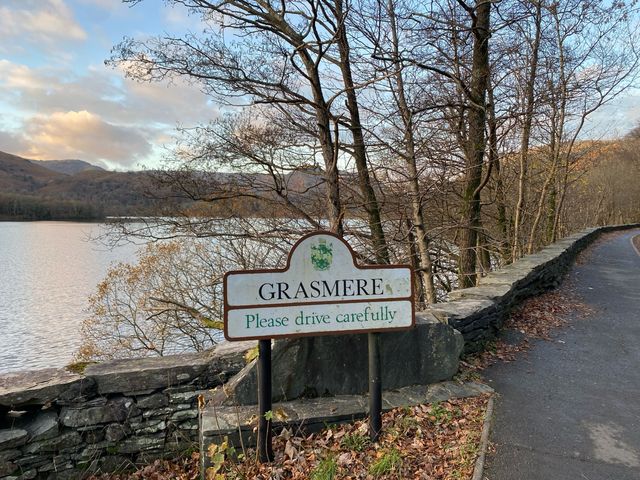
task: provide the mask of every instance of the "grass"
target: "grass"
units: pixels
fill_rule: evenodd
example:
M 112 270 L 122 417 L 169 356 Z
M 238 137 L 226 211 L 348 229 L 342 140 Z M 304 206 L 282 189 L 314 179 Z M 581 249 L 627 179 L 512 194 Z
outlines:
M 381 456 L 369 467 L 369 473 L 375 477 L 379 477 L 383 475 L 394 473 L 398 473 L 402 465 L 402 458 L 400 453 L 397 449 L 393 448 L 381 454 Z
M 361 452 L 365 450 L 370 444 L 370 440 L 367 436 L 357 433 L 349 433 L 344 436 L 341 442 L 341 447 L 347 450 L 352 450 L 357 452 Z
M 334 457 L 329 457 L 320 461 L 316 467 L 312 471 L 310 476 L 310 480 L 333 480 L 338 470 L 338 466 L 336 461 Z
M 440 424 L 444 422 L 450 422 L 454 416 L 453 412 L 445 408 L 439 403 L 434 403 L 429 411 L 429 418 L 436 424 Z

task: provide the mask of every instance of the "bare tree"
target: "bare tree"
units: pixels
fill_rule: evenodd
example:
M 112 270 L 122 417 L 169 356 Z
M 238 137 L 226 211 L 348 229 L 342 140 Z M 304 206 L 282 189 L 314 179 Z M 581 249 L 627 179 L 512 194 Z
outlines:
M 517 204 L 515 209 L 512 244 L 512 258 L 514 262 L 520 255 L 521 232 L 527 194 L 526 188 L 528 180 L 527 173 L 529 160 L 528 158 L 532 127 L 535 110 L 535 91 L 538 72 L 538 64 L 540 47 L 542 35 L 542 0 L 534 1 L 528 2 L 533 9 L 531 13 L 532 22 L 531 26 L 532 32 L 528 35 L 525 28 L 517 28 L 520 35 L 527 43 L 528 50 L 524 56 L 527 63 L 525 67 L 525 80 L 522 90 L 523 101 L 522 126 L 519 159 L 518 196 Z M 514 25 L 522 25 L 526 22 L 519 22 Z
M 552 48 L 547 55 L 547 66 L 545 76 L 547 108 L 546 123 L 543 128 L 549 136 L 549 167 L 542 185 L 527 245 L 527 253 L 533 252 L 550 191 L 554 213 L 550 213 L 549 240 L 554 242 L 567 189 L 572 162 L 576 160 L 575 147 L 589 117 L 595 112 L 629 88 L 637 77 L 640 56 L 631 40 L 635 25 L 630 21 L 632 11 L 624 4 L 603 5 L 599 2 L 568 2 L 564 4 L 554 4 L 548 7 L 550 23 L 554 34 Z

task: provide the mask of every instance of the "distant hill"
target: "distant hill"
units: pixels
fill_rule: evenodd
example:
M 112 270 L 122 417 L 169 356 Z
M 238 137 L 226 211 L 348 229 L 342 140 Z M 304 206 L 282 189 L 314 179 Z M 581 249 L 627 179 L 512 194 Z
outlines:
M 79 160 L 58 160 L 38 161 L 0 152 L 0 219 L 98 219 L 108 216 L 134 216 L 183 214 L 222 217 L 233 215 L 256 216 L 297 216 L 297 211 L 286 208 L 278 194 L 271 176 L 259 173 L 235 173 L 192 171 L 134 172 L 112 172 Z M 323 175 L 321 169 L 301 168 L 286 175 L 282 180 L 289 199 L 310 211 L 319 211 L 324 197 Z
M 79 160 L 41 161 L 30 160 L 0 151 L 0 218 L 39 219 L 78 218 L 87 219 L 113 215 L 148 215 L 153 211 L 154 202 L 147 194 L 151 189 L 151 179 L 149 174 L 142 172 L 112 172 Z
M 2 152 L 0 152 L 0 191 L 5 192 L 30 193 L 34 192 L 61 177 L 62 174 L 55 172 L 17 156 Z
M 69 175 L 73 175 L 84 171 L 91 170 L 105 171 L 105 169 L 82 160 L 72 159 L 67 159 L 63 160 L 29 160 L 30 162 L 56 172 Z

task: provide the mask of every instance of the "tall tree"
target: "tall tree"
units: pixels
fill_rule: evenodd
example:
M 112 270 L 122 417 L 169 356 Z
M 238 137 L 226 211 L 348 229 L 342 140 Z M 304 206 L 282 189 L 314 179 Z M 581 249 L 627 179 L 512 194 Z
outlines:
M 482 176 L 486 144 L 485 132 L 486 120 L 486 95 L 490 74 L 489 50 L 491 2 L 486 0 L 476 0 L 475 9 L 460 1 L 471 20 L 471 29 L 473 36 L 473 52 L 471 68 L 471 79 L 468 97 L 468 134 L 465 147 L 466 168 L 463 183 L 461 226 L 459 234 L 459 284 L 462 289 L 474 286 L 476 282 L 477 253 L 476 249 L 481 210 L 480 196 L 482 185 Z
M 518 195 L 517 205 L 515 209 L 512 244 L 512 257 L 514 261 L 520 256 L 521 250 L 520 244 L 521 240 L 521 233 L 527 195 L 527 175 L 529 159 L 529 150 L 535 105 L 535 90 L 538 71 L 538 65 L 540 46 L 542 34 L 542 0 L 529 2 L 533 8 L 531 15 L 533 32 L 529 35 L 525 34 L 525 29 L 521 28 L 522 36 L 529 45 L 525 56 L 527 60 L 525 80 L 522 90 L 523 101 L 522 126 L 519 160 Z

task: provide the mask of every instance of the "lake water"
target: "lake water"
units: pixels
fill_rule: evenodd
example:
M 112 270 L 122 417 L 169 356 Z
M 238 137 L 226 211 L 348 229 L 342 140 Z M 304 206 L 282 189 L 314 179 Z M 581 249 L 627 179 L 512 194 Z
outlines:
M 135 252 L 139 247 L 129 244 L 111 250 L 87 239 L 100 233 L 102 227 L 97 224 L 68 222 L 0 222 L 0 373 L 12 371 L 65 366 L 70 362 L 80 342 L 80 326 L 86 315 L 87 299 L 104 276 L 112 262 L 135 260 Z

